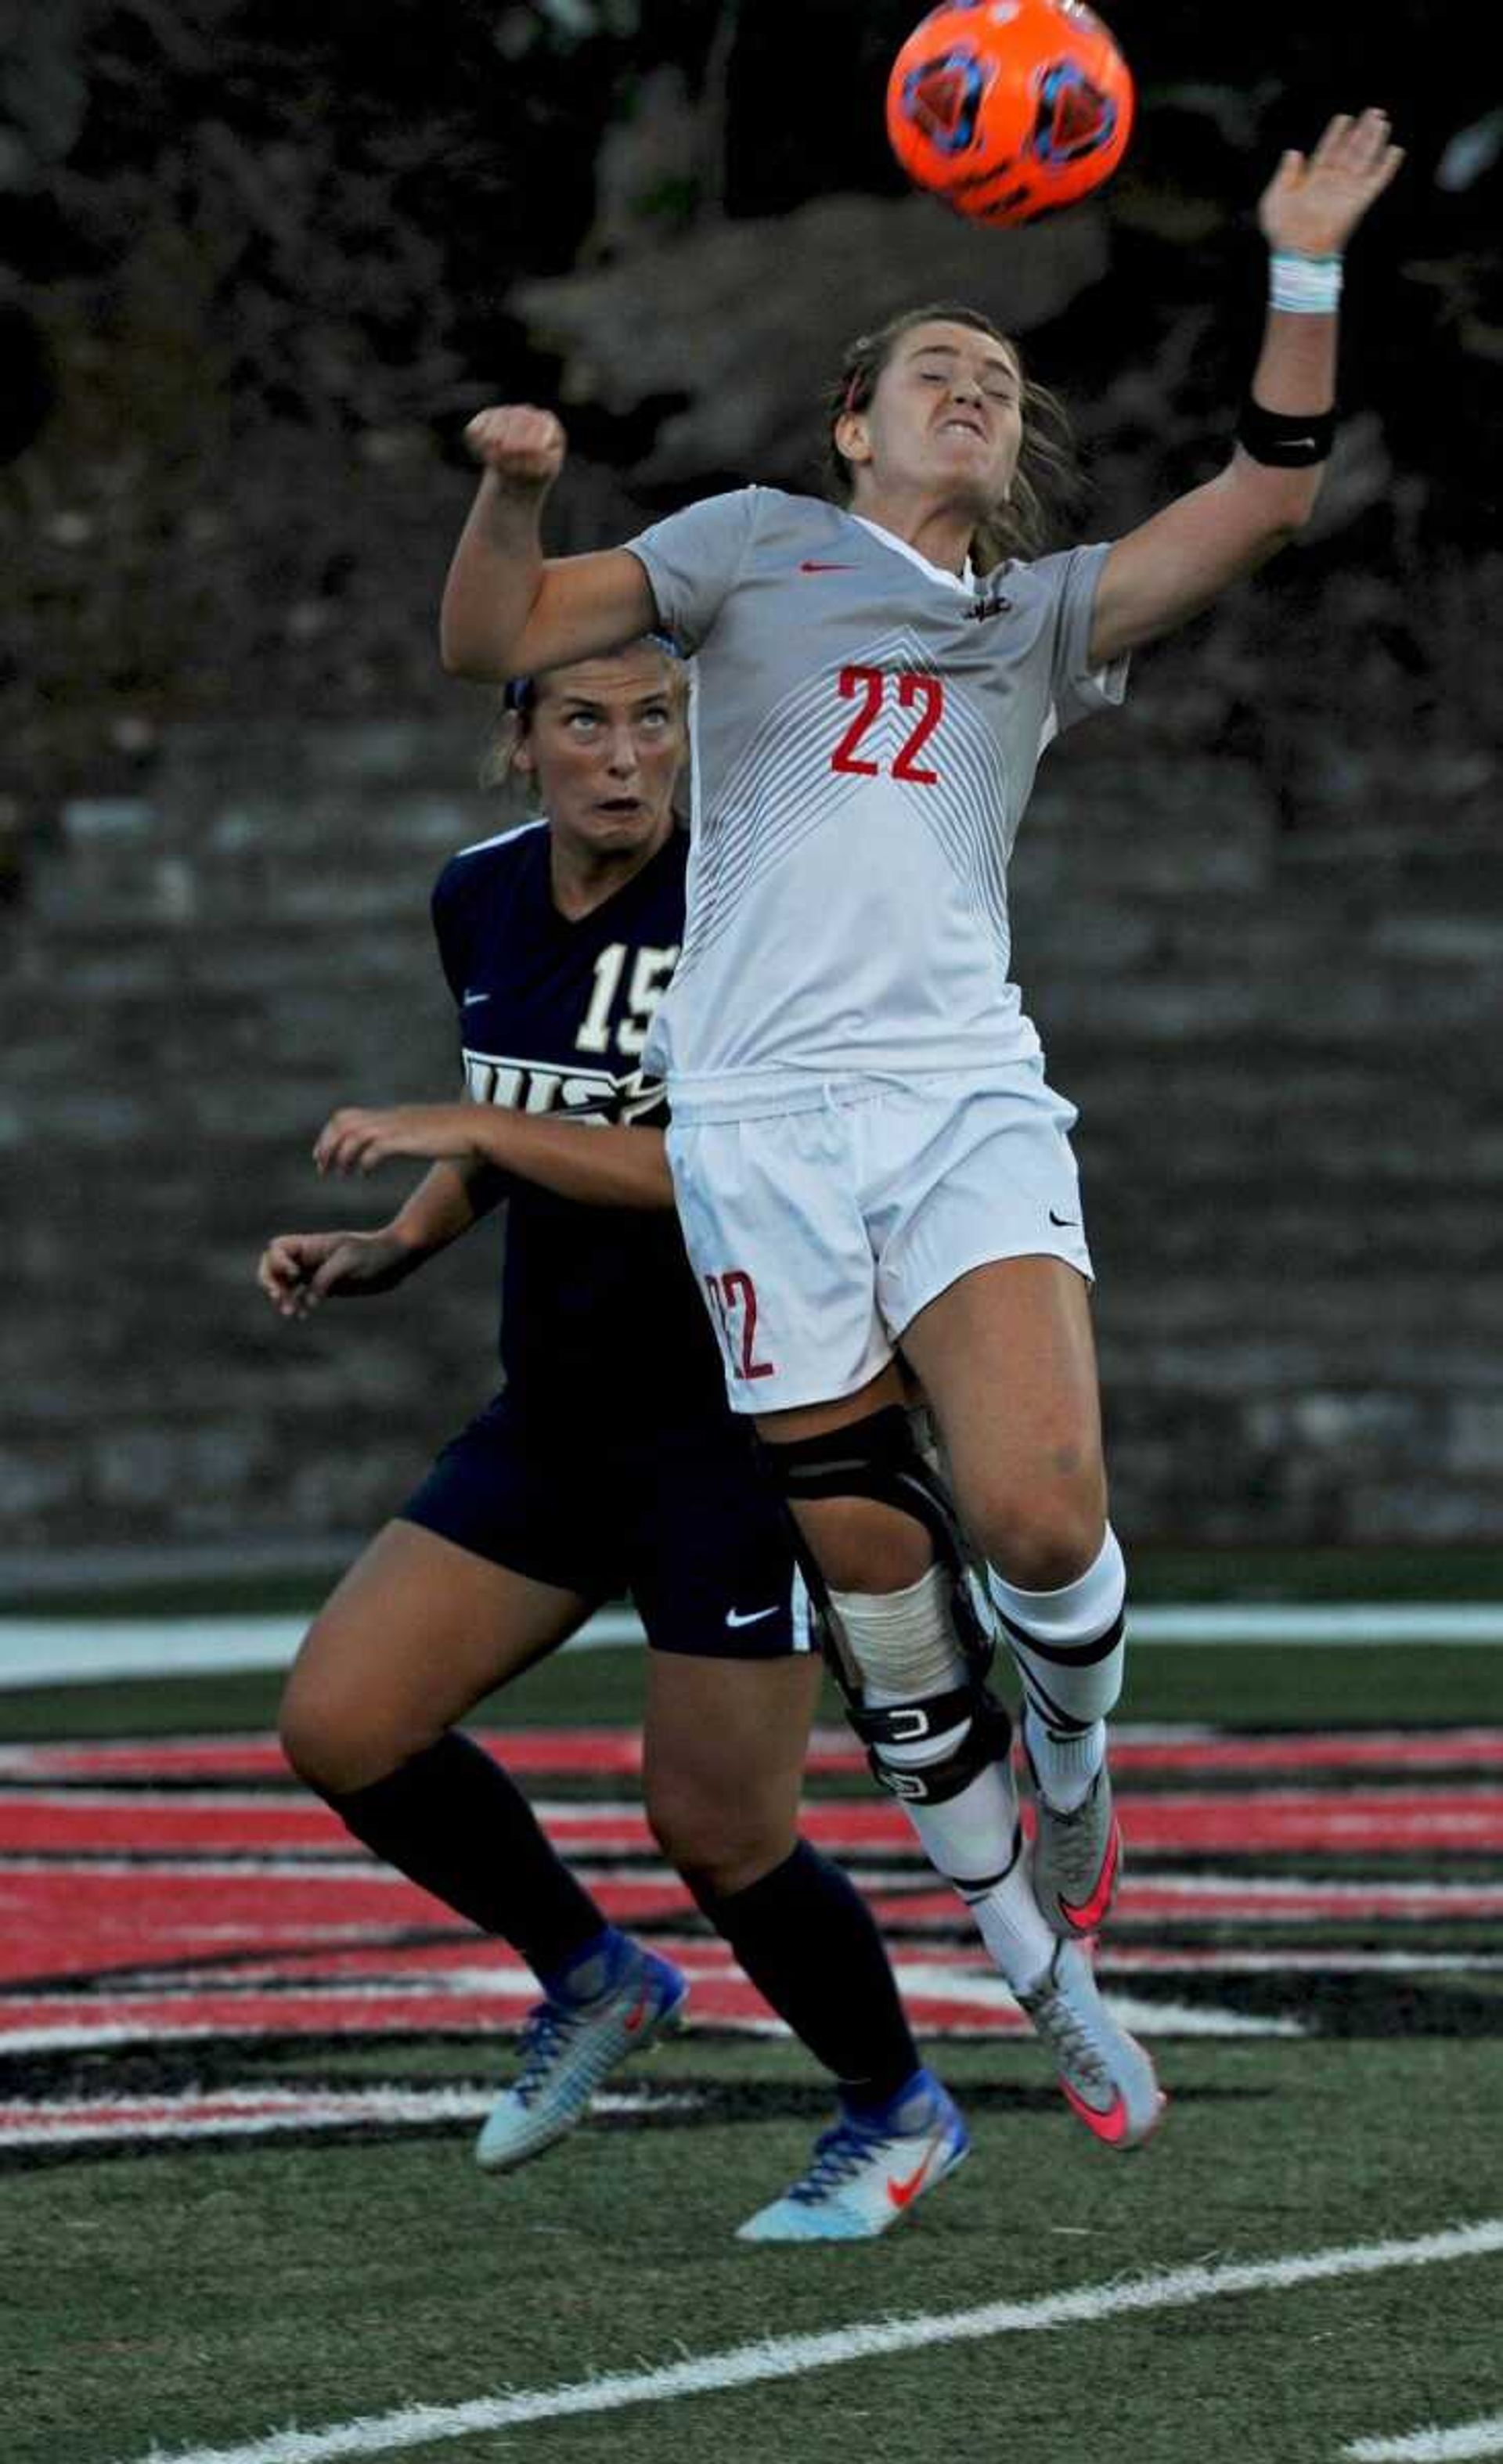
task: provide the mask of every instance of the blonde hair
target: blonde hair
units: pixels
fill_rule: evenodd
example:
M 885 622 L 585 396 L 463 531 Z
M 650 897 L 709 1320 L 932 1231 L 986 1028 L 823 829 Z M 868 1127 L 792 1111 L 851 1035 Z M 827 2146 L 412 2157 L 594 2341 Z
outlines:
M 1030 558 L 1042 552 L 1068 505 L 1081 494 L 1082 481 L 1069 416 L 1055 394 L 1028 378 L 1015 341 L 982 311 L 943 300 L 901 313 L 869 335 L 858 336 L 846 350 L 839 374 L 824 394 L 826 447 L 824 475 L 827 491 L 838 503 L 849 504 L 854 492 L 851 469 L 833 439 L 840 418 L 869 407 L 882 375 L 903 337 L 918 326 L 938 322 L 956 323 L 985 335 L 1003 346 L 1016 362 L 1022 385 L 1023 442 L 1009 495 L 997 502 L 974 532 L 970 557 L 980 575 L 1013 558 Z

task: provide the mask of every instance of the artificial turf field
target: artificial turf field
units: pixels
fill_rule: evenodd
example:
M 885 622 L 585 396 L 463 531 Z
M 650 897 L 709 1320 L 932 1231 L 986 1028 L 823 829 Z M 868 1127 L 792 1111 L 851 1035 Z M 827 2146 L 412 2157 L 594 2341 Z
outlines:
M 1122 2160 L 1082 2133 L 902 1840 L 832 1729 L 809 1781 L 810 1813 L 876 1900 L 928 2051 L 967 2107 L 976 2145 L 962 2172 L 879 2243 L 782 2252 L 738 2245 L 733 2227 L 797 2172 L 828 2107 L 799 2050 L 764 2032 L 636 1823 L 627 1747 L 640 1667 L 631 1650 L 563 1656 L 507 1698 L 530 1788 L 611 1910 L 691 1960 L 702 2023 L 619 2077 L 623 2101 L 536 2166 L 497 2184 L 473 2170 L 468 2145 L 526 1990 L 516 1969 L 405 1884 L 381 1882 L 264 1750 L 276 1685 L 262 1677 L 39 1690 L 0 1697 L 0 1898 L 9 1947 L 0 1983 L 4 2464 L 141 2464 L 151 2455 L 281 2464 L 398 2453 L 423 2464 L 670 2459 L 1022 2457 L 1057 2464 L 1185 2464 L 1233 2451 L 1248 2464 L 1503 2454 L 1503 1657 L 1495 1648 L 1138 1648 L 1119 1753 L 1129 1881 L 1102 1951 L 1102 1981 L 1151 2043 L 1174 2102 L 1158 2140 Z

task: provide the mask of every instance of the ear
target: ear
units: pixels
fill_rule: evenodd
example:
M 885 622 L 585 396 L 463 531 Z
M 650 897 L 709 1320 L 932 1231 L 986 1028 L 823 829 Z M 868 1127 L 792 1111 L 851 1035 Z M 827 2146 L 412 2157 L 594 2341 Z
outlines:
M 870 462 L 872 458 L 872 440 L 867 431 L 867 416 L 865 410 L 843 410 L 835 423 L 832 432 L 836 451 L 843 461 L 858 464 Z
M 530 778 L 536 770 L 537 764 L 531 730 L 519 726 L 516 742 L 511 757 L 510 767 L 513 772 Z

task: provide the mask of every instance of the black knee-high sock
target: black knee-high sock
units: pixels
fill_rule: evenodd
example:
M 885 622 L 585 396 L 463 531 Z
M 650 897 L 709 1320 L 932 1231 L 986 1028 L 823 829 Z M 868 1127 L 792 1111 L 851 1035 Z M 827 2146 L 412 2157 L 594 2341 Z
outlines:
M 393 1866 L 475 1925 L 505 1939 L 540 1976 L 560 1970 L 608 1922 L 549 1844 L 523 1794 L 500 1766 L 472 1739 L 453 1729 L 383 1779 L 346 1794 L 318 1790 L 354 1837 Z
M 877 2103 L 895 2095 L 920 2064 L 880 1934 L 866 1901 L 840 1868 L 801 1838 L 786 1860 L 741 1891 L 723 1896 L 696 1891 L 696 1900 L 768 2003 L 856 2101 Z

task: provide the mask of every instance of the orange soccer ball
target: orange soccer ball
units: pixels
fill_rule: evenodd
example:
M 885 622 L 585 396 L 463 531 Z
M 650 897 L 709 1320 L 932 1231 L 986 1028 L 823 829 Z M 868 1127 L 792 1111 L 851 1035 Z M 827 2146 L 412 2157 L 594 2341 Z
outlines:
M 897 159 L 912 179 L 966 216 L 994 225 L 1019 224 L 1075 202 L 1099 187 L 1114 172 L 1125 150 L 1133 121 L 1135 94 L 1132 76 L 1110 32 L 1082 0 L 960 0 L 932 10 L 907 39 L 893 64 L 886 98 L 887 130 Z

